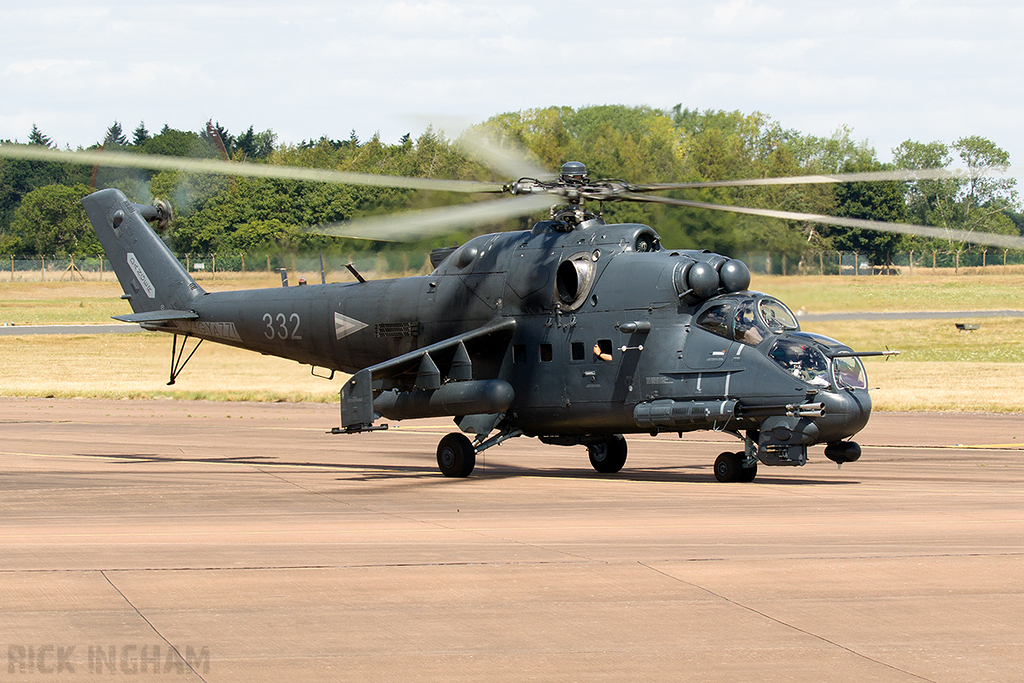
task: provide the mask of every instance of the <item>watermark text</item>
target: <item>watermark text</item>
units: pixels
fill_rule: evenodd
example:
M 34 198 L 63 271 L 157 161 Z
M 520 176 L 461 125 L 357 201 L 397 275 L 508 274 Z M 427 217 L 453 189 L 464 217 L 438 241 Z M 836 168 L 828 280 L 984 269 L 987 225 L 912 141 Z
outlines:
M 7 645 L 7 674 L 29 674 L 76 673 L 113 675 L 166 674 L 184 674 L 188 669 L 200 673 L 210 673 L 210 652 L 207 646 L 186 645 L 182 648 L 175 648 L 165 644 L 114 644 L 96 645 L 46 643 L 30 645 Z

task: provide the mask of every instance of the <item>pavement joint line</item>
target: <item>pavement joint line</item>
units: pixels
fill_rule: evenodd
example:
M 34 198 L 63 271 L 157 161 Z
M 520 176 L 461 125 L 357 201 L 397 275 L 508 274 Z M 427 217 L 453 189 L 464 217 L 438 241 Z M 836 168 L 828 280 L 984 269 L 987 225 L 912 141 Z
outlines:
M 0 574 L 36 574 L 51 573 L 74 574 L 145 572 L 210 572 L 233 571 L 292 571 L 330 569 L 344 570 L 359 569 L 442 567 L 478 567 L 520 566 L 597 565 L 622 566 L 635 564 L 635 561 L 597 560 L 586 558 L 575 559 L 538 561 L 475 561 L 441 562 L 378 563 L 358 564 L 290 565 L 215 566 L 195 567 L 140 567 L 60 569 L 0 569 Z M 681 561 L 694 562 L 710 562 L 727 561 L 722 558 L 695 558 Z
M 186 658 L 182 656 L 178 648 L 165 637 L 160 631 L 131 601 L 111 580 L 102 569 L 98 572 L 107 582 L 124 600 L 147 625 L 151 628 L 154 633 L 170 647 L 185 664 L 200 680 L 205 682 L 205 680 Z
M 147 532 L 147 538 L 174 537 L 211 537 L 224 536 L 239 537 L 288 534 L 292 536 L 355 535 L 389 535 L 395 533 L 442 531 L 462 534 L 467 533 L 512 543 L 522 543 L 516 540 L 488 535 L 508 531 L 507 527 L 461 527 L 442 525 L 432 521 L 398 517 L 402 521 L 414 523 L 417 527 L 385 529 L 341 529 L 335 528 L 316 530 L 305 528 L 296 530 L 234 529 L 223 531 L 189 531 Z M 55 539 L 124 538 L 122 533 L 91 532 L 85 533 L 57 533 L 49 534 L 35 532 L 20 534 L 0 534 L 0 540 Z M 746 528 L 748 524 L 743 520 L 732 523 L 704 523 L 645 525 L 644 530 L 677 530 Z M 558 531 L 599 532 L 636 528 L 632 524 L 624 523 L 620 525 L 571 526 L 560 526 Z M 822 521 L 790 522 L 791 527 L 810 529 L 819 527 L 830 528 L 835 524 L 827 519 Z M 991 519 L 968 519 L 957 517 L 957 525 L 971 526 L 992 523 Z M 904 526 L 934 526 L 935 518 L 923 518 L 912 522 L 903 522 Z M 521 527 L 515 527 L 516 532 L 545 531 L 548 527 Z M 395 517 L 392 513 L 370 510 L 364 512 Z M 132 545 L 152 545 L 132 540 Z M 1012 519 L 1000 519 L 1004 522 L 1013 523 Z M 536 544 L 528 547 L 547 548 Z
M 812 632 L 733 599 L 699 584 L 691 582 L 656 568 L 642 561 L 638 561 L 639 565 L 670 579 L 704 592 L 718 599 L 797 632 L 830 645 L 865 660 L 894 671 L 931 683 L 938 683 L 934 680 L 880 660 L 819 634 Z
M 242 571 L 297 571 L 315 569 L 367 569 L 384 568 L 526 566 L 594 565 L 623 566 L 640 565 L 680 581 L 653 565 L 744 562 L 735 558 L 717 557 L 692 557 L 654 560 L 645 563 L 627 559 L 619 560 L 603 560 L 584 558 L 559 560 L 515 561 L 469 561 L 302 565 L 203 566 L 199 567 L 125 567 L 50 569 L 0 569 L 0 574 L 86 573 L 169 572 Z M 758 561 L 792 561 L 803 562 L 826 561 L 853 561 L 926 559 L 997 558 L 1024 558 L 1024 552 L 988 553 L 965 553 L 914 554 L 896 555 L 853 555 L 782 556 Z

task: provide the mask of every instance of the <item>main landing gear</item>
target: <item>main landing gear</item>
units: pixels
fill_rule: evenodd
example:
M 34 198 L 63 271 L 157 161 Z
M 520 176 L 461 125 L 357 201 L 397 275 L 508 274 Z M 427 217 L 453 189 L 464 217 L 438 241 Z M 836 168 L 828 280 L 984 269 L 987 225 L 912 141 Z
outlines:
M 506 430 L 489 439 L 475 444 L 463 434 L 457 432 L 451 433 L 442 438 L 437 447 L 437 463 L 442 474 L 447 477 L 465 478 L 471 474 L 475 466 L 476 454 L 486 449 L 499 444 L 508 439 L 523 434 L 518 430 Z M 620 434 L 613 434 L 594 441 L 586 440 L 591 465 L 597 472 L 605 474 L 615 473 L 621 470 L 626 460 L 627 454 L 626 439 Z M 579 445 L 580 441 L 575 440 L 571 443 L 563 443 L 559 445 Z
M 451 433 L 442 438 L 437 447 L 437 462 L 440 470 L 444 476 L 462 478 L 468 477 L 472 472 L 475 466 L 476 454 L 494 446 L 499 445 L 508 439 L 523 435 L 522 431 L 517 429 L 504 429 L 494 436 L 485 440 L 481 436 L 475 443 L 463 434 L 458 432 Z
M 626 460 L 627 454 L 627 446 L 625 438 L 620 434 L 614 434 L 588 446 L 589 458 L 594 469 L 600 473 L 615 473 L 621 470 Z
M 468 477 L 474 468 L 476 451 L 469 439 L 461 433 L 450 433 L 440 440 L 437 449 L 437 462 L 442 474 L 448 477 Z

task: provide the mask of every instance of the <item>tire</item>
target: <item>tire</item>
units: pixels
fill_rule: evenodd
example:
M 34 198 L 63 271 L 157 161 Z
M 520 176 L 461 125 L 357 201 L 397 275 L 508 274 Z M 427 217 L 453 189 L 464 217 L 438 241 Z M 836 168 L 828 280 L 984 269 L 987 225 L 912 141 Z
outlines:
M 463 478 L 468 477 L 474 469 L 475 463 L 475 450 L 469 439 L 461 433 L 451 433 L 442 438 L 437 447 L 437 462 L 440 470 L 444 476 Z
M 714 465 L 714 471 L 715 477 L 719 482 L 728 483 L 740 481 L 743 457 L 739 454 L 730 452 L 723 452 L 717 458 Z
M 597 472 L 606 474 L 615 473 L 621 470 L 627 458 L 627 446 L 625 438 L 619 433 L 605 438 L 600 442 L 588 446 L 589 457 L 592 466 Z
M 746 483 L 752 482 L 756 476 L 758 467 L 756 461 L 749 467 L 741 467 L 739 475 L 738 481 Z M 745 453 L 741 452 L 736 454 L 741 458 L 741 463 L 746 457 Z

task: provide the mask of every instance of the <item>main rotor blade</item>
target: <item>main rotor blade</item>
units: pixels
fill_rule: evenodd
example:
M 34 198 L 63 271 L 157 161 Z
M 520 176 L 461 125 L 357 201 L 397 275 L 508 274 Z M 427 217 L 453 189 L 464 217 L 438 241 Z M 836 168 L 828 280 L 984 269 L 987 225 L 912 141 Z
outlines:
M 794 220 L 856 228 L 898 233 L 1012 249 L 1024 250 L 1024 237 L 941 228 L 911 224 L 904 224 L 870 220 L 746 207 L 724 205 L 654 196 L 626 194 L 625 198 L 637 201 L 730 212 L 790 220 Z
M 771 186 L 807 184 L 832 184 L 850 182 L 905 181 L 951 179 L 966 179 L 971 177 L 969 172 L 962 170 L 934 169 L 919 169 L 917 170 L 898 170 L 822 175 L 814 175 L 783 177 L 676 183 L 666 183 L 629 185 L 630 190 L 637 192 L 651 192 L 676 189 L 695 189 L 720 187 Z M 981 176 L 1017 177 L 1017 172 L 1009 168 L 1002 170 L 992 168 Z
M 514 179 L 525 178 L 553 178 L 559 174 L 542 168 L 529 159 L 525 150 L 508 150 L 498 146 L 493 143 L 479 131 L 469 130 L 460 137 L 458 142 L 468 148 L 470 153 L 493 170 L 499 172 L 502 176 Z
M 177 171 L 263 178 L 284 179 L 367 186 L 473 193 L 495 193 L 504 191 L 501 183 L 449 180 L 366 174 L 333 170 L 240 162 L 228 162 L 217 159 L 202 159 L 106 151 L 83 151 L 71 152 L 52 149 L 36 145 L 0 145 L 0 157 L 29 160 L 145 169 L 159 171 Z
M 527 195 L 469 204 L 418 210 L 395 214 L 357 219 L 350 221 L 306 228 L 305 232 L 334 236 L 379 241 L 413 241 L 428 237 L 447 234 L 455 230 L 527 215 L 552 206 L 552 198 L 547 195 Z

